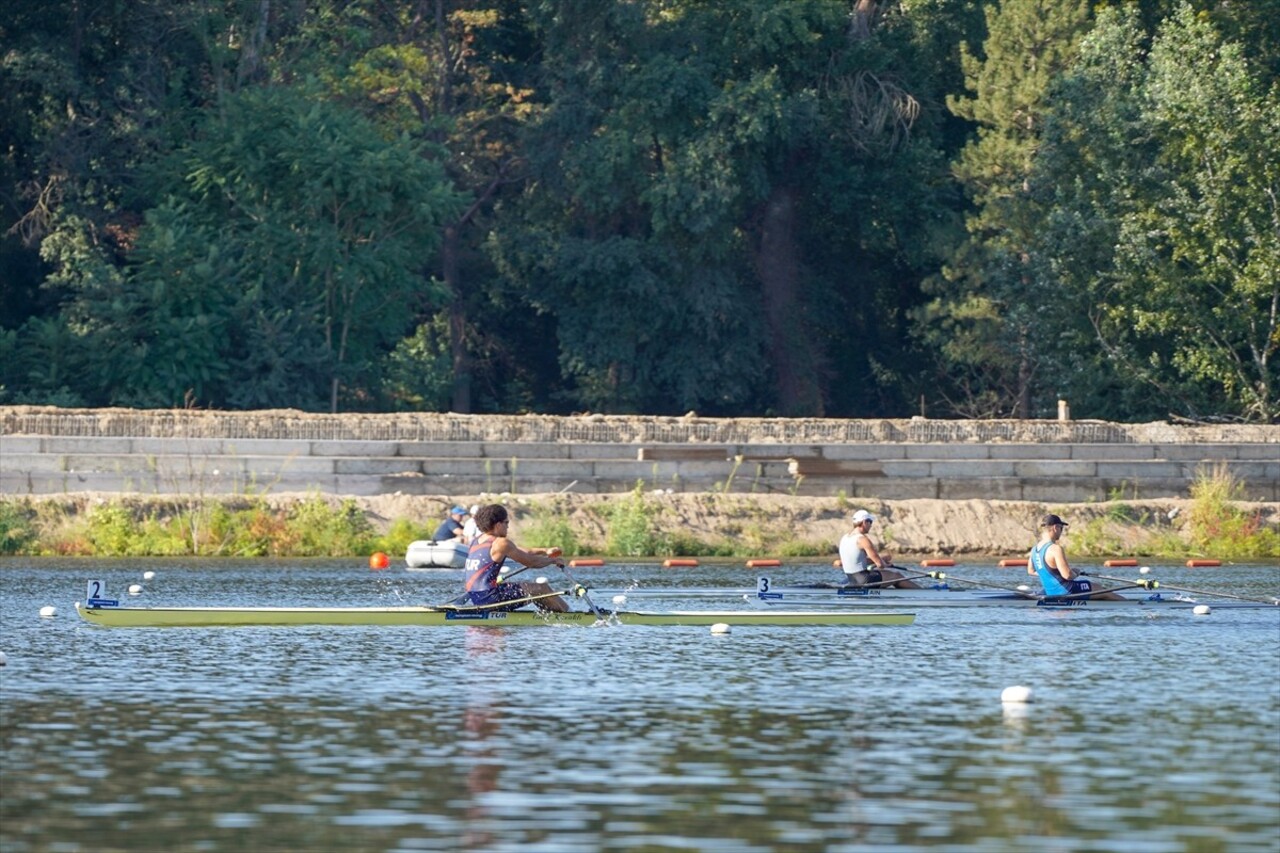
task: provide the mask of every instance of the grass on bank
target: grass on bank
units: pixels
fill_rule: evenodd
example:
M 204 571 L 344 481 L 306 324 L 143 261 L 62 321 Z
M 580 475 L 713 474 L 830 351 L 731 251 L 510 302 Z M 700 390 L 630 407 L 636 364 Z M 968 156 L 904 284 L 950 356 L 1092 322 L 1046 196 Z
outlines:
M 1200 470 L 1190 489 L 1191 503 L 1186 513 L 1173 518 L 1166 516 L 1148 517 L 1122 501 L 1109 501 L 1104 514 L 1072 529 L 1069 551 L 1076 556 L 1106 556 L 1122 554 L 1137 556 L 1172 558 L 1209 557 L 1231 561 L 1280 558 L 1280 529 L 1265 524 L 1260 515 L 1241 508 L 1245 488 L 1227 469 Z M 1135 529 L 1143 532 L 1136 540 L 1124 534 Z
M 438 520 L 396 519 L 380 534 L 355 501 L 314 496 L 276 507 L 260 497 L 86 501 L 61 498 L 0 500 L 0 555 L 101 556 L 343 557 L 381 552 L 402 555 L 412 541 L 430 538 Z M 604 532 L 598 542 L 571 519 L 568 505 L 554 498 L 525 505 L 520 512 L 518 542 L 529 547 L 561 546 L 567 554 L 596 554 L 615 557 L 749 557 L 769 552 L 783 558 L 831 555 L 835 542 L 805 539 L 788 520 L 776 517 L 746 497 L 731 510 L 734 521 L 720 532 L 677 528 L 668 506 L 647 496 L 639 483 L 632 492 L 588 510 L 594 528 Z M 1189 510 L 1177 519 L 1144 517 L 1122 502 L 1110 501 L 1100 516 L 1073 527 L 1069 550 L 1074 557 L 1094 557 L 1121 554 L 1155 557 L 1211 556 L 1228 560 L 1280 558 L 1280 531 L 1240 507 L 1243 486 L 1223 469 L 1201 472 L 1192 486 Z M 885 549 L 895 548 L 886 528 Z

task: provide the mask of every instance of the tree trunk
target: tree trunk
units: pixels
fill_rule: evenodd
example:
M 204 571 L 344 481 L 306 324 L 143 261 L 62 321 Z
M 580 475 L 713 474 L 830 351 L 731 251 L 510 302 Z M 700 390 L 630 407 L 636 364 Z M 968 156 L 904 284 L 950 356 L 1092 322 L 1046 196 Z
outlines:
M 756 255 L 756 268 L 762 287 L 762 299 L 765 325 L 768 332 L 768 350 L 776 381 L 775 400 L 780 415 L 820 417 L 824 412 L 821 389 L 817 380 L 818 365 L 803 322 L 804 311 L 800 294 L 800 267 L 795 237 L 795 193 L 789 186 L 777 187 L 765 203 L 760 217 L 759 240 Z
M 1018 419 L 1027 419 L 1031 417 L 1032 400 L 1031 395 L 1035 371 L 1035 368 L 1030 355 L 1024 347 L 1019 359 L 1017 394 L 1013 416 Z
M 467 320 L 465 302 L 462 295 L 458 264 L 460 236 L 460 225 L 455 224 L 445 227 L 441 247 L 442 277 L 448 293 L 449 343 L 453 378 L 450 410 L 457 413 L 471 413 L 471 374 L 470 361 L 466 343 Z

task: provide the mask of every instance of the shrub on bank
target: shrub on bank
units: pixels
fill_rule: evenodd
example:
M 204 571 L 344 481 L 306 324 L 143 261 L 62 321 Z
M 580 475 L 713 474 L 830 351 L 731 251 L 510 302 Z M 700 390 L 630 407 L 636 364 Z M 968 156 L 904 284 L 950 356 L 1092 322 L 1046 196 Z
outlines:
M 430 538 L 435 523 L 395 517 L 381 536 L 357 501 L 315 496 L 273 505 L 263 496 L 119 498 L 92 502 L 76 497 L 0 499 L 0 555 L 293 557 L 362 556 L 378 550 L 399 556 L 413 540 Z M 635 490 L 584 507 L 592 520 L 582 524 L 582 507 L 554 497 L 520 504 L 517 542 L 528 547 L 560 546 L 568 554 L 596 554 L 615 557 L 831 557 L 835 540 L 805 538 L 806 525 L 746 498 L 707 498 L 703 509 L 719 516 L 715 530 L 673 525 L 671 504 L 645 492 L 639 484 Z M 1127 554 L 1154 557 L 1210 556 L 1230 560 L 1280 559 L 1280 531 L 1238 502 L 1240 490 L 1225 474 L 1203 474 L 1192 488 L 1193 504 L 1177 518 L 1114 503 L 1086 510 L 1072 532 L 1068 547 L 1073 559 Z M 884 550 L 897 554 L 903 550 L 887 525 L 882 532 Z
M 1187 523 L 1189 544 L 1192 553 L 1227 559 L 1254 559 L 1280 556 L 1280 529 L 1264 526 L 1259 516 L 1242 511 L 1238 505 L 1244 492 L 1243 485 L 1224 466 L 1211 471 L 1201 471 L 1191 489 L 1192 501 Z
M 29 548 L 35 543 L 38 537 L 33 521 L 35 513 L 28 502 L 7 502 L 0 502 L 0 554 L 6 555 L 27 553 Z

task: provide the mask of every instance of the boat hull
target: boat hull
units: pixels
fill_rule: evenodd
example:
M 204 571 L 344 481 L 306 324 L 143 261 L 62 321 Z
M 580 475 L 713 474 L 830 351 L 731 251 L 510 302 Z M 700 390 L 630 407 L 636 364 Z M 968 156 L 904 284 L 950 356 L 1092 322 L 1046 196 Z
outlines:
M 454 626 L 477 625 L 501 627 L 568 625 L 593 625 L 598 621 L 591 611 L 551 613 L 536 611 L 457 610 L 427 607 L 168 607 L 88 607 L 76 602 L 76 610 L 87 623 L 105 627 L 182 627 L 344 625 L 387 626 Z M 713 624 L 779 626 L 876 625 L 910 625 L 914 620 L 914 613 L 803 610 L 791 611 L 769 609 L 752 611 L 610 611 L 609 621 L 627 625 L 709 625 Z
M 463 568 L 468 552 L 467 546 L 454 540 L 442 542 L 427 540 L 419 540 L 411 543 L 406 551 L 405 561 L 408 570 Z
M 974 607 L 995 606 L 1055 609 L 1191 609 L 1202 604 L 1224 609 L 1255 608 L 1276 608 L 1275 604 L 1219 599 L 1155 592 L 1121 592 L 1122 600 L 1043 596 L 1036 593 L 985 589 L 874 589 L 821 584 L 788 586 L 767 583 L 755 589 L 739 587 L 659 588 L 593 591 L 604 596 L 616 592 L 629 598 L 680 599 L 736 599 L 791 608 L 817 607 L 892 608 Z
M 1073 596 L 1053 597 L 1031 592 L 974 589 L 862 589 L 846 587 L 789 587 L 773 586 L 767 591 L 758 590 L 750 597 L 770 605 L 795 606 L 908 607 L 964 607 L 983 606 L 1036 607 L 1046 609 L 1192 609 L 1204 603 L 1222 609 L 1257 608 L 1275 608 L 1274 604 L 1208 598 L 1156 592 L 1119 592 L 1120 599 L 1105 599 Z
M 1050 609 L 1107 609 L 1143 607 L 1151 609 L 1191 609 L 1204 601 L 1165 598 L 1158 595 L 1126 596 L 1121 600 L 1078 598 L 1059 598 L 994 591 L 941 591 L 925 590 L 917 591 L 899 590 L 889 593 L 872 593 L 868 595 L 835 594 L 802 590 L 794 592 L 776 592 L 756 594 L 760 601 L 770 605 L 796 606 L 907 607 L 1034 607 Z M 1269 605 L 1248 605 L 1222 602 L 1219 607 L 1253 606 L 1264 607 Z

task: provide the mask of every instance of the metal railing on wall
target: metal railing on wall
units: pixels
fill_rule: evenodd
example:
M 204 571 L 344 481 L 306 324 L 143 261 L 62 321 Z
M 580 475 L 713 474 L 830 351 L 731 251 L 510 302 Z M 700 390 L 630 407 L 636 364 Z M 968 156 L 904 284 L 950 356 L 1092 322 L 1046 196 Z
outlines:
M 590 415 L 474 415 L 439 413 L 359 414 L 315 414 L 289 410 L 239 412 L 192 410 L 74 410 L 37 407 L 0 407 L 0 435 L 18 436 L 196 438 L 381 441 L 482 441 L 600 443 L 834 444 L 859 443 L 1280 443 L 1280 427 L 1257 425 L 1184 425 L 1167 423 L 1125 424 L 1091 421 L 872 419 L 721 418 Z

